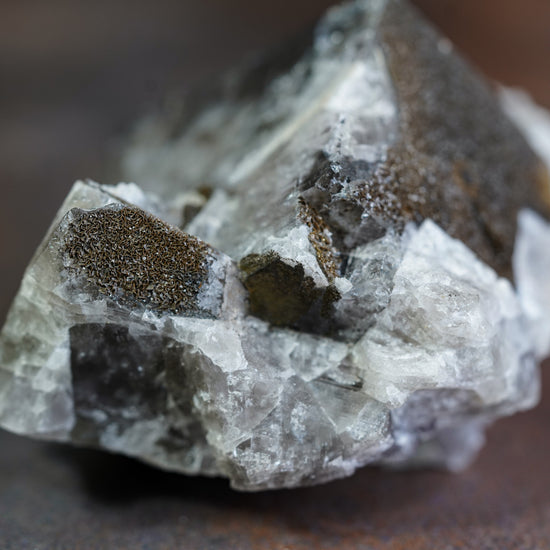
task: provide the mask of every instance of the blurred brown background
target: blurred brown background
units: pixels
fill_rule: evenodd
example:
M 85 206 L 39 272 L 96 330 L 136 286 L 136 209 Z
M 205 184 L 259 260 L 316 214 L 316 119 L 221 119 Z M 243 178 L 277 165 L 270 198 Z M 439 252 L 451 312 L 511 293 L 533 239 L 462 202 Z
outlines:
M 196 480 L 159 473 L 133 462 L 86 451 L 72 451 L 0 433 L 0 549 L 176 548 L 301 549 L 311 548 L 422 549 L 536 549 L 550 548 L 550 445 L 549 430 L 550 398 L 535 411 L 501 423 L 490 432 L 489 444 L 474 467 L 460 477 L 434 473 L 395 474 L 364 470 L 352 479 L 312 489 L 256 495 L 235 495 L 224 482 Z M 160 104 L 167 90 L 184 89 L 224 69 L 250 53 L 279 42 L 309 24 L 333 2 L 329 0 L 280 0 L 274 3 L 245 0 L 170 0 L 144 1 L 1 0 L 0 9 L 0 323 L 4 318 L 25 266 L 72 182 L 86 176 L 109 184 L 109 164 L 135 120 Z M 414 2 L 487 74 L 508 84 L 524 86 L 542 103 L 550 107 L 550 2 L 546 0 L 418 0 Z M 546 393 L 550 393 L 550 382 L 546 374 Z

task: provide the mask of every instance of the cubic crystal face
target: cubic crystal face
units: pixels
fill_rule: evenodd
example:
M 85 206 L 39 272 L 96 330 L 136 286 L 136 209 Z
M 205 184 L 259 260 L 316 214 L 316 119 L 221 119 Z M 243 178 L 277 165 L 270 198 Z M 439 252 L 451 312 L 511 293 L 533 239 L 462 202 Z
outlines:
M 495 419 L 535 405 L 539 390 L 538 360 L 550 351 L 550 186 L 547 169 L 483 83 L 410 6 L 399 0 L 360 0 L 328 12 L 307 44 L 288 55 L 233 77 L 214 102 L 146 123 L 123 159 L 124 178 L 140 183 L 103 186 L 93 182 L 76 182 L 26 272 L 0 337 L 0 426 L 22 434 L 98 447 L 134 456 L 162 468 L 193 474 L 227 476 L 236 489 L 255 490 L 319 483 L 348 475 L 363 464 L 436 465 L 456 470 L 466 467 L 482 444 L 484 428 Z M 531 118 L 532 106 L 507 94 L 502 104 L 520 123 Z M 550 123 L 542 123 L 533 147 L 550 144 Z

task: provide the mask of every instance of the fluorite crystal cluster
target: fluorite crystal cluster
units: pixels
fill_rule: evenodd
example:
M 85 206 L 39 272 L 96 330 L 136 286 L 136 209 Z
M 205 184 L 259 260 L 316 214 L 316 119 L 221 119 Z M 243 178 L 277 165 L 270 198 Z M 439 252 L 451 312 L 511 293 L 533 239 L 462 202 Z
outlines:
M 348 475 L 363 464 L 438 465 L 458 470 L 468 464 L 481 444 L 485 427 L 497 418 L 535 405 L 540 390 L 537 363 L 550 349 L 550 185 L 546 168 L 483 82 L 409 5 L 399 0 L 360 0 L 330 11 L 306 40 L 227 80 L 214 99 L 190 101 L 185 111 L 145 122 L 123 160 L 123 179 L 139 183 L 104 186 L 91 182 L 76 182 L 25 274 L 0 339 L 0 425 L 15 432 L 121 452 L 173 471 L 228 477 L 235 489 L 254 490 L 318 483 Z M 516 114 L 532 108 L 507 99 Z

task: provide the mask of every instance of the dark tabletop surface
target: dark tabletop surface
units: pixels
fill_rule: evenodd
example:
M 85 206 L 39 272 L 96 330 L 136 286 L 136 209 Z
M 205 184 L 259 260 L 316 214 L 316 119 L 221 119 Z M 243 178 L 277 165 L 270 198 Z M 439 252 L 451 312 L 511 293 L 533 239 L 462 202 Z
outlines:
M 0 550 L 87 549 L 306 549 L 421 550 L 466 548 L 479 550 L 550 549 L 550 366 L 543 376 L 543 401 L 537 409 L 499 422 L 488 434 L 488 442 L 475 465 L 459 476 L 436 472 L 395 473 L 365 468 L 349 479 L 314 488 L 243 495 L 230 490 L 226 482 L 167 474 L 128 459 L 92 451 L 32 441 L 0 431 Z M 327 0 L 281 0 L 275 4 L 242 0 L 156 0 L 99 0 L 91 2 L 68 0 L 0 0 L 0 324 L 15 292 L 25 266 L 73 180 L 87 176 L 109 184 L 112 164 L 124 136 L 138 117 L 159 104 L 167 91 L 185 89 L 239 61 L 244 55 L 283 40 L 314 20 L 333 1 Z M 416 0 L 418 4 L 484 72 L 504 82 L 525 87 L 542 103 L 550 107 L 550 2 L 543 0 Z

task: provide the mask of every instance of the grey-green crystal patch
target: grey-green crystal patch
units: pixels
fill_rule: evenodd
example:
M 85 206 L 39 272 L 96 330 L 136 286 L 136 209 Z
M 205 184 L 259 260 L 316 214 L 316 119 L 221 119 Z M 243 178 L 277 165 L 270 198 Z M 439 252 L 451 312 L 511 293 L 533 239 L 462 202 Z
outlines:
M 324 288 L 317 287 L 312 277 L 305 274 L 303 266 L 299 263 L 290 263 L 281 259 L 277 253 L 271 252 L 262 255 L 252 254 L 245 257 L 239 263 L 244 285 L 248 291 L 249 309 L 250 313 L 268 322 L 274 326 L 282 326 L 320 333 L 330 331 L 334 315 L 333 304 L 342 298 L 334 285 L 329 285 Z
M 360 0 L 330 11 L 319 24 L 309 44 L 234 79 L 216 100 L 179 117 L 149 119 L 123 160 L 125 177 L 142 185 L 76 182 L 28 267 L 0 337 L 0 427 L 22 434 L 88 445 L 133 456 L 161 468 L 191 474 L 226 476 L 237 490 L 260 490 L 320 483 L 348 475 L 365 464 L 429 465 L 455 469 L 466 467 L 482 444 L 485 427 L 496 419 L 535 405 L 539 390 L 538 360 L 550 351 L 550 233 L 547 177 L 540 161 L 479 78 L 406 2 L 399 0 Z M 549 160 L 550 126 L 539 116 L 520 117 L 538 149 Z

